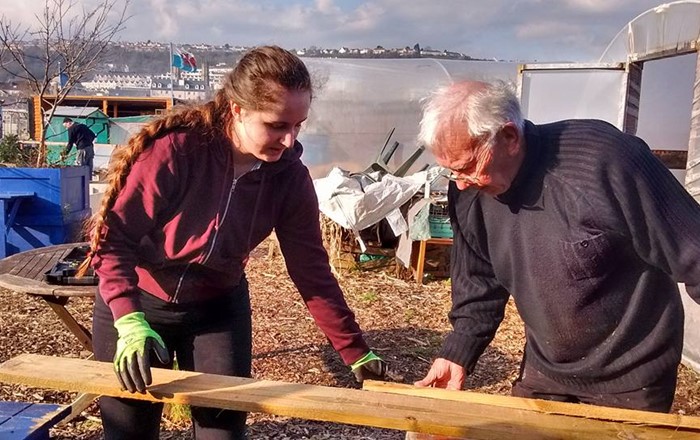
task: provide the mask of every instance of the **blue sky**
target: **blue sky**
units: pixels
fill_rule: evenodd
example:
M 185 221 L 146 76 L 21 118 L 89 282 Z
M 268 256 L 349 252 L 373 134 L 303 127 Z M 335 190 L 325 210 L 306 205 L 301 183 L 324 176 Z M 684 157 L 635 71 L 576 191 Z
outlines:
M 641 13 L 661 3 L 656 0 L 333 0 L 133 0 L 130 11 L 133 15 L 119 39 L 130 41 L 143 40 L 242 45 L 277 44 L 289 49 L 308 47 L 405 47 L 418 43 L 422 46 L 457 51 L 477 57 L 524 61 L 595 61 L 622 27 Z M 43 4 L 43 0 L 0 0 L 0 11 L 8 17 L 29 22 Z M 92 4 L 99 0 L 76 0 L 77 5 Z

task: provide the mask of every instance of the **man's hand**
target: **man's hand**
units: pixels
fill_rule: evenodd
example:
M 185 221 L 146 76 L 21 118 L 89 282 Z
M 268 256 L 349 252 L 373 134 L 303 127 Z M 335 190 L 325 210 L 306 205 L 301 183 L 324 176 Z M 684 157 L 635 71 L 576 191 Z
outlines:
M 425 378 L 414 383 L 415 386 L 424 387 L 432 386 L 439 388 L 445 388 L 451 390 L 461 390 L 463 384 L 466 377 L 465 369 L 461 366 L 444 358 L 437 358 L 433 363 Z
M 114 361 L 115 372 L 123 389 L 133 392 L 137 391 L 143 394 L 152 381 L 150 366 L 150 360 L 151 350 L 155 353 L 161 363 L 166 364 L 170 361 L 169 354 L 162 339 L 150 326 L 145 320 L 143 312 L 133 312 L 119 318 L 114 324 L 119 336 Z
M 364 380 L 384 380 L 387 373 L 387 367 L 384 361 L 371 351 L 350 366 L 358 382 L 362 384 Z

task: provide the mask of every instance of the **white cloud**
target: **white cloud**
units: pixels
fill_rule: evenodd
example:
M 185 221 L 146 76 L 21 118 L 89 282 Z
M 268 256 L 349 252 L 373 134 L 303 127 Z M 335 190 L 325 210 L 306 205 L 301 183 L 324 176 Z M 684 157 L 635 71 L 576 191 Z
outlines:
M 656 6 L 660 0 L 492 0 L 488 2 L 480 0 L 164 0 L 134 0 L 131 11 L 134 15 L 119 38 L 127 40 L 148 40 L 181 42 L 226 43 L 237 45 L 250 45 L 274 43 L 288 48 L 349 46 L 354 47 L 401 47 L 418 43 L 422 46 L 459 51 L 478 57 L 516 59 L 561 59 L 588 61 L 597 59 L 607 44 L 626 23 L 641 13 Z M 0 12 L 23 22 L 32 22 L 34 13 L 40 9 L 43 0 L 0 0 Z M 76 0 L 79 5 L 98 0 Z
M 367 3 L 359 6 L 350 16 L 346 23 L 345 31 L 370 31 L 379 29 L 385 19 L 386 9 L 380 5 Z
M 515 34 L 517 38 L 526 39 L 553 38 L 560 38 L 563 36 L 574 34 L 585 33 L 580 26 L 572 26 L 571 24 L 554 21 L 534 21 L 521 25 L 517 26 Z
M 171 8 L 171 4 L 166 0 L 150 0 L 151 11 L 147 14 L 154 23 L 153 28 L 157 29 L 157 36 L 164 38 L 169 39 L 178 34 L 179 30 L 176 9 L 175 10 Z M 142 15 L 135 15 L 127 24 L 127 29 L 133 28 L 134 21 L 141 22 Z
M 315 0 L 316 8 L 320 13 L 329 15 L 333 14 L 337 14 L 341 12 L 341 9 L 337 6 L 333 0 Z
M 570 6 L 574 10 L 579 10 L 592 12 L 597 13 L 608 12 L 614 10 L 619 7 L 621 3 L 625 3 L 626 2 L 619 1 L 617 2 L 609 0 L 566 0 L 565 3 Z
M 35 14 L 40 14 L 42 9 L 41 4 L 24 1 L 8 0 L 0 0 L 0 14 L 16 23 L 23 23 L 27 24 L 35 20 Z

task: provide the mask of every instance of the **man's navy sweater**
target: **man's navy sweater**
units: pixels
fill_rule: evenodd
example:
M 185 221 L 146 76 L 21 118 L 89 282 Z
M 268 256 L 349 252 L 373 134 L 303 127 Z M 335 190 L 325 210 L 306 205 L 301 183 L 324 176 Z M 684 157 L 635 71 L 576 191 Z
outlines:
M 526 328 L 526 361 L 545 375 L 561 383 L 595 392 L 620 392 L 638 389 L 666 374 L 675 374 L 681 355 L 683 336 L 683 310 L 676 282 L 684 282 L 691 297 L 700 302 L 700 207 L 640 138 L 624 134 L 604 121 L 570 120 L 544 125 L 525 124 L 526 157 L 509 191 L 495 198 L 471 189 L 460 191 L 451 183 L 449 198 L 452 222 L 455 233 L 451 266 L 453 306 L 450 317 L 454 330 L 446 339 L 439 356 L 465 366 L 470 373 L 502 320 L 509 292 L 513 297 Z

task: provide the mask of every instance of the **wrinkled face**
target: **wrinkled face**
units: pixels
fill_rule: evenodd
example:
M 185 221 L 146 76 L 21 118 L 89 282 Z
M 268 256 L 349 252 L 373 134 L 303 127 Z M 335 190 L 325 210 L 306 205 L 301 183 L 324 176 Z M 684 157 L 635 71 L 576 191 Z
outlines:
M 307 91 L 291 91 L 281 88 L 278 101 L 270 110 L 260 111 L 245 109 L 234 103 L 231 106 L 233 114 L 233 119 L 235 138 L 235 149 L 244 156 L 251 156 L 265 162 L 274 162 L 279 160 L 285 150 L 293 146 L 303 124 L 307 119 L 311 101 L 311 93 Z
M 471 137 L 465 127 L 448 127 L 440 134 L 434 153 L 438 164 L 450 171 L 448 178 L 455 182 L 458 189 L 463 190 L 473 187 L 490 195 L 495 196 L 505 193 L 509 189 L 522 161 L 523 152 L 519 145 L 519 135 L 514 125 L 508 123 L 503 126 L 492 139 L 478 138 Z

